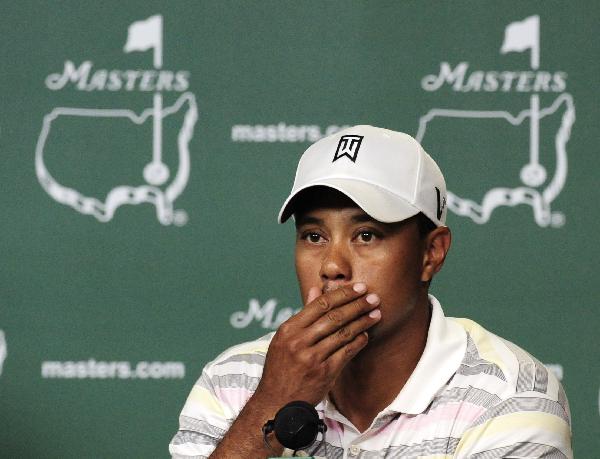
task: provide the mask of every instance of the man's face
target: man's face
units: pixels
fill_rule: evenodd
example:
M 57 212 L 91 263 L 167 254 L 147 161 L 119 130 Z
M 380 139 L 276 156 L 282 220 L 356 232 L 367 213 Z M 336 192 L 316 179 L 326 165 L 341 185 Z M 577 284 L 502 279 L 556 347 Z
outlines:
M 352 201 L 340 193 L 329 190 L 310 196 L 302 201 L 300 209 L 295 213 L 297 232 L 295 254 L 297 274 L 302 296 L 306 300 L 310 288 L 316 286 L 324 293 L 341 285 L 365 282 L 370 293 L 376 293 L 380 298 L 381 321 L 369 331 L 371 342 L 383 339 L 400 331 L 405 324 L 409 323 L 420 295 L 424 293 L 422 274 L 425 245 L 419 234 L 416 217 L 403 222 L 389 224 L 378 222 L 369 216 Z

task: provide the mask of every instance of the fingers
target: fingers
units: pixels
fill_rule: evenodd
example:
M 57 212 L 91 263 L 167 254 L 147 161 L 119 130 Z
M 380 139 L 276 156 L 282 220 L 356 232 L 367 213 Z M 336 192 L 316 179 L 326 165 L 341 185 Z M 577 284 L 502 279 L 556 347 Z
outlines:
M 321 294 L 321 288 L 313 287 L 307 292 L 306 304 L 303 310 L 282 324 L 271 341 L 267 355 L 260 386 L 272 396 L 285 399 L 320 400 L 329 390 L 343 368 L 368 342 L 367 330 L 381 320 L 380 300 L 377 294 L 368 292 L 365 283 L 352 284 Z
M 327 338 L 327 342 L 330 342 L 329 337 L 333 337 L 335 345 L 337 337 L 347 338 L 341 343 L 344 344 L 366 328 L 360 327 L 367 321 L 368 327 L 373 323 L 372 318 L 367 315 L 376 309 L 380 302 L 378 295 L 372 293 L 365 296 L 359 297 L 348 303 L 328 311 L 309 328 L 307 335 L 309 344 L 314 344 Z
M 321 290 L 317 287 L 311 287 L 308 293 L 307 299 L 305 304 L 308 304 L 312 302 L 321 294 Z
M 367 345 L 369 340 L 367 332 L 365 331 L 355 337 L 345 345 L 336 350 L 328 359 L 330 369 L 341 369 Z
M 352 344 L 354 340 L 365 332 L 370 328 L 381 320 L 381 311 L 378 309 L 373 309 L 367 314 L 362 315 L 357 319 L 346 324 L 327 336 L 314 346 L 316 356 L 322 361 L 337 353 L 341 348 L 346 347 L 353 349 L 356 344 Z
M 366 293 L 366 285 L 363 283 L 356 283 L 356 284 L 344 286 L 313 298 L 311 294 L 314 291 L 312 287 L 307 298 L 313 301 L 308 301 L 302 311 L 295 316 L 295 321 L 298 326 L 304 327 L 308 327 L 329 311 L 350 302 Z

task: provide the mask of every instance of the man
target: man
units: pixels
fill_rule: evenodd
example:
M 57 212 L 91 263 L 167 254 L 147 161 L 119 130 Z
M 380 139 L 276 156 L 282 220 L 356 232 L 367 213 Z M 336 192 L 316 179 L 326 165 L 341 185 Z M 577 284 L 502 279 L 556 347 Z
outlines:
M 572 457 L 569 407 L 560 383 L 541 363 L 513 344 L 495 336 L 470 320 L 445 318 L 439 302 L 428 293 L 431 280 L 442 267 L 452 239 L 446 225 L 446 185 L 439 167 L 409 135 L 369 126 L 357 126 L 320 140 L 308 149 L 301 158 L 291 194 L 285 202 L 278 218 L 282 223 L 293 214 L 297 231 L 295 256 L 297 274 L 305 308 L 280 326 L 276 333 L 232 348 L 207 365 L 182 410 L 179 430 L 169 446 L 172 457 L 254 458 L 280 455 L 283 449 L 272 437 L 273 452 L 263 442 L 261 427 L 283 406 L 294 399 L 312 403 L 328 428 L 324 441 L 315 444 L 312 455 L 333 458 L 411 457 L 428 458 Z

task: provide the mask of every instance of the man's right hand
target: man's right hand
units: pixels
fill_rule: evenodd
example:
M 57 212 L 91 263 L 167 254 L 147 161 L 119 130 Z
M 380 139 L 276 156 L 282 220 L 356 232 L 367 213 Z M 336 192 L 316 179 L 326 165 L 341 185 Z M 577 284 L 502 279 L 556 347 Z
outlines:
M 344 367 L 368 342 L 367 330 L 380 320 L 379 297 L 373 293 L 368 293 L 365 284 L 357 283 L 323 293 L 317 287 L 310 289 L 304 309 L 282 324 L 271 341 L 267 355 L 262 377 L 258 387 L 212 455 L 210 459 L 244 459 L 248 457 L 266 457 L 281 453 L 283 448 L 272 436 L 271 443 L 274 451 L 269 450 L 263 442 L 261 427 L 266 421 L 273 418 L 278 410 L 290 401 L 303 400 L 315 405 L 323 399 Z
M 378 307 L 380 300 L 376 294 L 367 292 L 367 286 L 362 283 L 344 286 L 321 294 L 319 287 L 310 288 L 306 304 L 300 312 L 282 324 L 270 343 L 261 380 L 254 396 L 254 403 L 262 402 L 269 405 L 280 407 L 293 400 L 303 400 L 315 405 L 323 399 L 344 367 L 368 343 L 368 335 L 366 331 L 380 320 L 381 314 Z

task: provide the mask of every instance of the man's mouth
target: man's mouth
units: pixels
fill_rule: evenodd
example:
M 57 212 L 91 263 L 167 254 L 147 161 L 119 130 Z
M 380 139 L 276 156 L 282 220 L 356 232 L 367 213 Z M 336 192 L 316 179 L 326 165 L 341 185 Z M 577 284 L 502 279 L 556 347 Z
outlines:
M 350 283 L 345 282 L 347 283 L 329 283 L 323 286 L 322 290 L 322 294 L 324 294 L 343 287 L 351 285 L 356 282 Z

